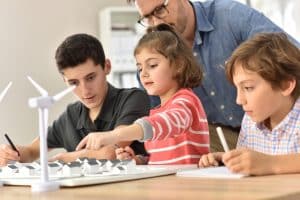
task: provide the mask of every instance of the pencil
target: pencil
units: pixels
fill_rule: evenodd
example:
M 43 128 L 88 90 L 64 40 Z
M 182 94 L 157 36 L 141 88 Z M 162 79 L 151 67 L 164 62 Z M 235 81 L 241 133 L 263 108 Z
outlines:
M 221 127 L 218 127 L 216 128 L 217 132 L 218 135 L 220 140 L 225 152 L 228 152 L 229 150 L 228 146 L 226 141 Z
M 12 148 L 12 149 L 18 153 L 18 156 L 20 156 L 20 152 L 18 151 L 16 147 L 11 140 L 7 134 L 4 134 L 5 137 L 8 142 Z

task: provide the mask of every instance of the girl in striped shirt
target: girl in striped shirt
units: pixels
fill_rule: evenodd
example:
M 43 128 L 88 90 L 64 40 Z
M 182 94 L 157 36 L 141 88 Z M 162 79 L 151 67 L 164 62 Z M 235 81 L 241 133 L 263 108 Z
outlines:
M 198 163 L 201 155 L 209 152 L 209 141 L 208 126 L 205 112 L 199 99 L 193 92 L 192 88 L 199 85 L 202 77 L 202 73 L 199 66 L 192 53 L 191 49 L 181 37 L 175 32 L 173 28 L 165 24 L 162 24 L 148 29 L 148 33 L 141 38 L 136 47 L 134 53 L 141 83 L 149 95 L 154 95 L 160 98 L 161 104 L 150 111 L 150 115 L 139 119 L 134 124 L 105 133 L 91 133 L 82 140 L 78 146 L 78 150 L 84 147 L 90 149 L 98 149 L 105 145 L 118 143 L 120 141 L 128 141 L 137 140 L 144 141 L 145 147 L 150 156 L 145 159 L 145 156 L 135 155 L 130 147 L 116 149 L 117 158 L 122 159 L 134 158 L 138 164 L 193 164 Z

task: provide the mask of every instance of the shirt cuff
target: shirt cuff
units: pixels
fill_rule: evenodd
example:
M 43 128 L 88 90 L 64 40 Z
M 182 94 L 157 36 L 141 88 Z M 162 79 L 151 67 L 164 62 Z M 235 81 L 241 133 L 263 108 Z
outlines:
M 142 118 L 138 119 L 133 123 L 138 124 L 142 127 L 143 131 L 144 135 L 143 133 L 143 138 L 140 140 L 138 141 L 143 142 L 149 140 L 153 138 L 153 133 L 152 126 L 146 119 Z

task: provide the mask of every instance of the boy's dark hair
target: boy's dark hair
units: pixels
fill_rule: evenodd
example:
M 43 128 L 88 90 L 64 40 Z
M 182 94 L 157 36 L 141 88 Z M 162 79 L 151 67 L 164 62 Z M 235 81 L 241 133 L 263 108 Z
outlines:
M 102 68 L 104 68 L 105 60 L 105 54 L 102 45 L 99 40 L 95 37 L 90 35 L 81 33 L 82 34 L 75 34 L 68 37 L 60 44 L 56 51 L 55 56 L 56 61 L 58 68 L 60 72 L 67 68 L 72 68 L 87 61 L 89 58 L 93 61 L 95 65 L 100 64 Z
M 273 89 L 279 89 L 284 87 L 283 82 L 295 79 L 296 85 L 294 90 L 291 95 L 292 95 L 293 99 L 297 99 L 300 94 L 300 50 L 288 40 L 287 36 L 283 33 L 261 33 L 256 35 L 251 39 L 248 40 L 243 43 L 234 51 L 229 59 L 226 64 L 226 74 L 228 79 L 233 83 L 233 75 L 235 72 L 236 65 L 241 65 L 244 69 L 258 73 L 263 79 L 270 83 Z
M 156 26 L 147 29 L 147 33 L 140 39 L 134 51 L 134 55 L 136 55 L 145 48 L 156 51 L 164 56 L 169 60 L 174 72 L 173 75 L 174 79 L 178 82 L 180 88 L 192 88 L 197 86 L 200 84 L 202 77 L 202 72 L 199 65 L 197 61 L 193 55 L 192 50 L 181 36 L 170 26 L 166 24 L 160 24 Z

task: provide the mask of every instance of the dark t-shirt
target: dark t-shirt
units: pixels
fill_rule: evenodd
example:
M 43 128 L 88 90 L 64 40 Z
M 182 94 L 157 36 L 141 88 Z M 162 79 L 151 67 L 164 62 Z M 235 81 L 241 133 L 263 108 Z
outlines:
M 136 88 L 128 89 L 119 89 L 115 88 L 109 84 L 108 88 L 108 92 L 103 104 L 102 110 L 93 122 L 90 120 L 88 110 L 81 102 L 76 102 L 68 106 L 65 112 L 61 114 L 59 118 L 53 122 L 52 126 L 48 126 L 48 137 L 47 139 L 49 148 L 64 148 L 69 152 L 74 151 L 76 147 L 83 138 L 91 132 L 112 130 L 119 125 L 129 125 L 139 118 L 149 114 L 150 104 L 147 94 L 141 90 Z M 136 141 L 134 141 L 131 146 L 137 154 L 146 154 L 143 143 Z

